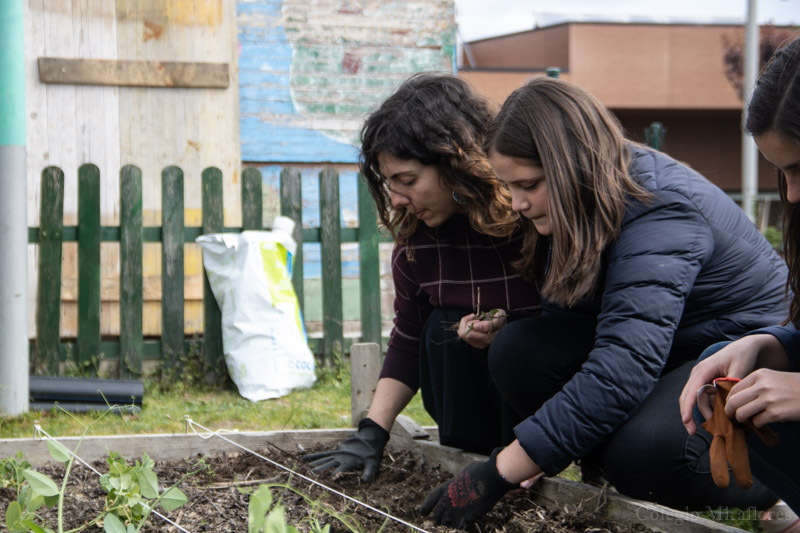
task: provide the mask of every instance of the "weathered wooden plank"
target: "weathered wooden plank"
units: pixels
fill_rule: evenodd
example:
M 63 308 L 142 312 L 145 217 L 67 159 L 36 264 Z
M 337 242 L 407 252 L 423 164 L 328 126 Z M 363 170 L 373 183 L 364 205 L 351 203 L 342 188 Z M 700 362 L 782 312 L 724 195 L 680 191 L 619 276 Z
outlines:
M 280 211 L 282 216 L 287 216 L 295 221 L 293 237 L 297 245 L 293 266 L 292 281 L 302 311 L 304 304 L 303 279 L 303 251 L 302 204 L 301 182 L 302 178 L 300 171 L 294 168 L 283 168 L 280 174 Z
M 119 294 L 120 310 L 120 378 L 131 378 L 140 377 L 142 373 L 142 359 L 143 332 L 142 323 L 143 299 L 142 252 L 143 248 L 142 233 L 142 177 L 140 169 L 130 164 L 121 169 L 120 222 L 120 290 Z
M 205 360 L 211 373 L 224 371 L 221 323 L 221 312 L 212 292 L 206 274 L 204 288 L 204 322 L 203 349 Z M 223 194 L 222 173 L 218 168 L 208 167 L 202 173 L 202 225 L 204 234 L 220 232 L 223 228 Z M 213 375 L 209 374 L 207 379 L 212 379 Z
M 78 316 L 77 359 L 80 365 L 90 364 L 93 358 L 101 359 L 100 346 L 100 187 L 99 167 L 92 164 L 84 164 L 79 168 L 78 177 L 78 231 Z
M 157 87 L 209 88 L 226 88 L 230 85 L 229 63 L 152 61 L 93 59 L 83 59 L 38 57 L 39 79 L 42 83 L 51 83 L 81 85 L 99 85 Z
M 69 450 L 74 450 L 79 443 L 78 456 L 88 462 L 104 459 L 111 450 L 131 459 L 140 458 L 143 451 L 155 460 L 178 460 L 194 456 L 198 454 L 211 457 L 226 453 L 243 452 L 237 446 L 219 438 L 205 439 L 201 438 L 190 429 L 185 433 L 141 435 L 129 435 L 90 437 L 59 437 L 58 441 L 65 445 Z M 252 450 L 262 450 L 269 444 L 291 452 L 319 445 L 332 445 L 351 435 L 353 430 L 349 428 L 339 429 L 223 433 L 224 438 Z M 12 456 L 18 451 L 23 451 L 28 462 L 35 468 L 52 461 L 44 439 L 0 439 L 0 457 Z
M 61 271 L 62 263 L 62 235 L 64 188 L 64 175 L 60 168 L 48 167 L 41 172 L 41 204 L 39 242 L 39 262 L 36 318 L 37 338 L 37 367 L 48 375 L 58 375 L 58 353 L 60 322 Z
M 373 398 L 380 372 L 380 345 L 376 343 L 360 343 L 352 345 L 350 352 L 351 382 L 351 420 L 353 426 L 357 426 L 360 420 L 365 417 Z
M 182 170 L 175 166 L 168 166 L 162 172 L 162 275 L 162 362 L 168 370 L 174 367 L 183 350 L 184 330 L 184 241 L 183 237 L 184 215 L 184 175 Z
M 359 261 L 361 337 L 362 342 L 377 343 L 380 351 L 382 323 L 381 305 L 379 245 L 380 239 L 377 222 L 377 210 L 373 199 L 363 177 L 359 174 L 358 179 Z
M 341 257 L 339 189 L 339 175 L 334 169 L 326 168 L 320 172 L 319 178 L 322 280 L 323 342 L 323 359 L 327 362 L 331 362 L 335 353 L 341 353 L 343 346 L 342 272 Z
M 563 510 L 564 506 L 590 508 L 598 507 L 597 514 L 608 520 L 624 523 L 640 523 L 654 530 L 669 533 L 742 533 L 741 529 L 719 523 L 691 514 L 653 503 L 629 498 L 610 489 L 604 491 L 600 488 L 556 477 L 542 478 L 532 488 L 531 495 L 534 502 L 549 510 Z
M 251 167 L 244 170 L 242 176 L 242 206 L 243 230 L 259 230 L 263 229 L 263 188 L 261 171 L 256 168 Z

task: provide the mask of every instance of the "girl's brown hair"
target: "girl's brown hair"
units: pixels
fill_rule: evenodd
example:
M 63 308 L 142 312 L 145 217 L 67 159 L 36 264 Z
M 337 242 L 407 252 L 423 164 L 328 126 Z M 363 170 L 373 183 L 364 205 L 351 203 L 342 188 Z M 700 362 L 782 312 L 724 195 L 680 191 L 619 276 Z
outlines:
M 752 135 L 757 136 L 773 132 L 779 136 L 800 145 L 800 38 L 779 50 L 766 66 L 757 81 L 749 104 L 745 128 Z M 786 289 L 793 291 L 789 320 L 800 329 L 800 206 L 787 200 L 787 182 L 784 174 L 779 168 L 777 172 L 779 189 L 783 205 L 783 247 L 789 270 Z
M 620 125 L 610 112 L 591 95 L 573 84 L 557 79 L 541 77 L 531 80 L 511 94 L 490 127 L 487 151 L 527 160 L 532 164 L 543 166 L 548 191 L 549 213 L 552 229 L 552 243 L 540 238 L 530 220 L 524 222 L 525 234 L 522 257 L 517 265 L 528 278 L 543 280 L 540 291 L 547 299 L 564 306 L 574 306 L 595 293 L 598 287 L 603 252 L 618 236 L 628 202 L 633 198 L 647 200 L 651 195 L 630 178 L 627 171 L 629 155 Z
M 448 189 L 452 189 L 464 204 L 472 227 L 479 232 L 496 237 L 508 237 L 518 226 L 518 215 L 511 210 L 510 196 L 492 171 L 483 148 L 484 135 L 492 116 L 488 103 L 463 80 L 447 74 L 421 73 L 409 78 L 366 119 L 361 132 L 360 171 L 375 201 L 380 219 L 395 238 L 404 241 L 417 230 L 419 220 L 405 208 L 392 209 L 385 178 L 380 172 L 379 157 L 382 152 L 403 160 L 416 160 L 425 165 L 436 166 L 442 184 Z

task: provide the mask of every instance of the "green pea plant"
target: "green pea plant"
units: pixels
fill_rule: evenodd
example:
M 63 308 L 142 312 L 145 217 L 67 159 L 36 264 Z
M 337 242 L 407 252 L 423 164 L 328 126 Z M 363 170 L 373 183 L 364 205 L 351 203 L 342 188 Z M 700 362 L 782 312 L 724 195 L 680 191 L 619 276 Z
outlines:
M 309 508 L 309 516 L 303 520 L 311 533 L 331 533 L 331 524 L 322 525 L 317 515 L 321 514 L 335 520 L 347 531 L 354 533 L 365 533 L 355 517 L 340 513 L 316 500 L 290 484 L 272 483 L 259 485 L 256 491 L 250 493 L 248 512 L 248 533 L 296 533 L 300 530 L 286 523 L 284 508 L 280 501 L 274 501 L 272 489 L 289 491 L 301 497 Z M 388 518 L 377 532 L 380 533 L 388 523 Z M 249 489 L 239 488 L 240 492 L 247 493 Z
M 141 461 L 136 461 L 130 466 L 125 459 L 113 451 L 107 459 L 110 471 L 100 477 L 100 485 L 107 492 L 104 512 L 103 525 L 105 533 L 129 533 L 138 532 L 144 524 L 151 511 L 159 505 L 166 511 L 176 510 L 187 502 L 187 496 L 175 484 L 159 493 L 158 480 L 154 470 L 155 462 L 144 452 Z M 185 474 L 178 483 L 195 472 Z
M 5 522 L 9 533 L 26 533 L 30 531 L 37 533 L 48 531 L 35 523 L 40 520 L 37 511 L 46 505 L 51 506 L 55 504 L 56 499 L 52 496 L 46 497 L 34 490 L 27 479 L 32 479 L 34 484 L 39 483 L 38 474 L 30 469 L 31 464 L 24 460 L 22 452 L 18 452 L 15 457 L 8 457 L 0 460 L 0 487 L 8 488 L 16 492 L 17 499 L 9 503 L 5 515 Z
M 38 512 L 43 508 L 57 506 L 57 533 L 76 533 L 94 525 L 102 525 L 104 533 L 135 533 L 140 531 L 152 511 L 160 505 L 166 511 L 174 510 L 186 503 L 187 497 L 177 486 L 186 478 L 206 467 L 202 463 L 197 469 L 188 472 L 169 488 L 159 492 L 157 476 L 153 469 L 156 463 L 145 453 L 140 460 L 130 465 L 119 454 L 112 452 L 107 459 L 109 472 L 100 476 L 100 485 L 107 493 L 103 510 L 90 522 L 66 531 L 63 524 L 64 499 L 67 492 L 67 483 L 80 445 L 90 426 L 99 420 L 115 407 L 110 406 L 103 414 L 85 427 L 73 453 L 57 440 L 50 439 L 46 441 L 49 453 L 54 461 L 65 464 L 65 473 L 60 487 L 46 475 L 32 469 L 21 453 L 0 461 L 0 486 L 16 490 L 17 499 L 9 504 L 5 513 L 5 525 L 10 533 L 55 533 L 53 529 L 47 528 Z

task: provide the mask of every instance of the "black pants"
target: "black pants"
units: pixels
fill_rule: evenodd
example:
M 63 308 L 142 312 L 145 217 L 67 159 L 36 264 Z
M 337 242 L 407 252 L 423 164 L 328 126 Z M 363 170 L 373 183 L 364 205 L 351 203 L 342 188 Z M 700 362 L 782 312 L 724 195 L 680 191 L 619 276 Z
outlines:
M 489 455 L 495 447 L 506 445 L 514 440 L 513 428 L 520 420 L 502 398 L 490 377 L 487 364 L 487 350 L 475 349 L 459 338 L 454 328 L 465 314 L 463 311 L 436 308 L 426 323 L 420 344 L 420 389 L 425 409 L 437 423 L 440 443 L 472 452 Z
M 777 498 L 758 481 L 749 490 L 741 490 L 734 481 L 725 489 L 716 488 L 710 475 L 709 457 L 710 435 L 701 428 L 696 436 L 688 436 L 680 420 L 678 397 L 695 361 L 689 361 L 665 373 L 634 415 L 599 447 L 588 454 L 597 461 L 608 480 L 619 492 L 637 498 L 657 502 L 674 508 L 694 510 L 724 506 L 768 508 Z M 523 418 L 533 415 L 544 402 L 558 392 L 586 360 L 594 342 L 596 324 L 591 316 L 565 313 L 518 320 L 505 326 L 491 345 L 489 352 L 489 368 L 497 387 L 518 415 Z

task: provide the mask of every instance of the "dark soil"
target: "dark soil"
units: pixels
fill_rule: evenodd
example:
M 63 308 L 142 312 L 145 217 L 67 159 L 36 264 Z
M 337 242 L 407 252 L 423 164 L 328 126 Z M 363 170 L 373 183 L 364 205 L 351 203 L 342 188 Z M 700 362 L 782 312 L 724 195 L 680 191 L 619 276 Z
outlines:
M 321 524 L 331 524 L 331 532 L 408 532 L 414 529 L 346 499 L 304 479 L 294 476 L 254 455 L 244 453 L 205 460 L 208 467 L 183 481 L 179 486 L 188 497 L 188 503 L 173 512 L 158 511 L 189 532 L 247 532 L 248 494 L 262 484 L 290 484 L 296 492 L 279 487 L 273 489 L 274 496 L 286 508 L 286 521 L 304 532 L 312 531 L 310 519 L 314 518 Z M 437 533 L 454 530 L 433 524 L 429 517 L 421 517 L 417 509 L 431 490 L 453 476 L 418 460 L 409 451 L 385 455 L 380 474 L 374 484 L 362 485 L 357 474 L 348 474 L 336 480 L 311 473 L 307 465 L 300 460 L 302 454 L 271 448 L 258 453 L 328 487 L 426 531 Z M 649 532 L 643 525 L 611 523 L 596 517 L 596 503 L 587 503 L 586 509 L 567 507 L 557 512 L 549 512 L 531 502 L 528 490 L 520 489 L 507 494 L 473 529 L 481 533 L 564 532 Z M 71 471 L 65 502 L 65 530 L 90 521 L 101 511 L 105 495 L 98 482 L 97 474 L 77 463 Z M 157 463 L 156 468 L 161 490 L 173 484 L 188 471 L 196 470 L 201 461 L 199 457 L 189 460 Z M 142 532 L 181 531 L 152 514 Z M 60 484 L 63 474 L 63 465 L 48 465 L 38 469 Z M 10 489 L 0 489 L 0 517 L 15 496 Z M 52 508 L 42 513 L 50 528 L 55 529 L 56 513 Z M 98 461 L 92 466 L 103 474 L 108 470 L 106 462 Z M 337 514 L 345 518 L 349 526 L 333 517 Z M 93 526 L 88 532 L 102 531 Z

